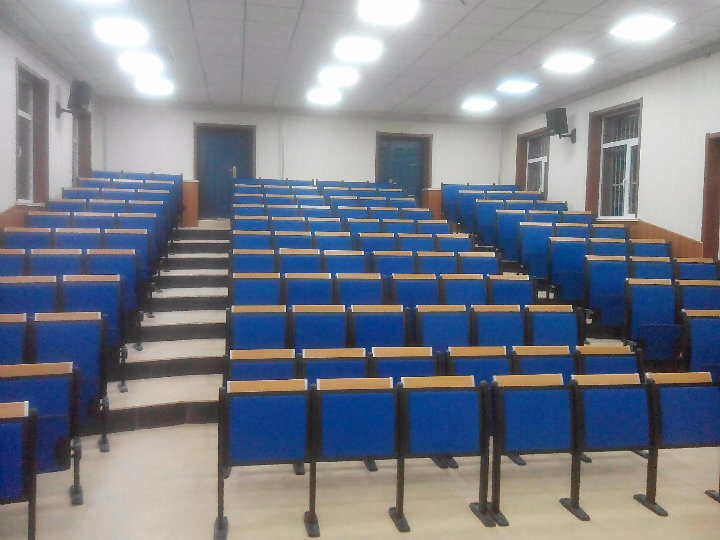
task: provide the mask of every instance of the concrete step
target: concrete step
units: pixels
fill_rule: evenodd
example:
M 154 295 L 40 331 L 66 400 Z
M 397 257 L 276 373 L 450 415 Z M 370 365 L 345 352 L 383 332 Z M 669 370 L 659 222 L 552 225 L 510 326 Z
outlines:
M 168 256 L 168 270 L 209 269 L 222 269 L 227 270 L 229 266 L 229 257 L 228 253 L 173 253 Z
M 162 288 L 185 288 L 208 287 L 226 287 L 228 283 L 228 269 L 180 269 L 178 270 L 162 270 L 155 282 Z
M 168 288 L 164 289 L 160 292 L 153 292 L 153 310 L 157 312 L 168 311 L 216 310 L 228 307 L 229 303 L 227 287 L 197 287 L 193 288 Z
M 188 375 L 220 374 L 224 372 L 226 343 L 225 339 L 195 339 L 193 340 L 161 341 L 144 343 L 142 351 L 136 351 L 134 343 L 128 344 L 128 356 L 126 364 L 126 379 L 130 380 L 139 379 Z
M 197 253 L 201 254 L 210 253 L 227 253 L 230 248 L 230 242 L 226 239 L 210 239 L 188 240 L 174 240 L 172 243 L 172 253 L 178 254 L 189 253 Z
M 224 310 L 198 310 L 190 311 L 157 312 L 154 318 L 145 318 L 141 324 L 141 334 L 143 342 L 160 341 L 171 341 L 195 339 L 222 339 L 226 337 L 226 315 Z
M 108 397 L 110 402 L 109 431 L 114 432 L 175 425 L 189 423 L 208 423 L 217 421 L 219 387 L 222 385 L 222 375 L 210 374 L 158 378 L 130 381 L 128 385 L 128 392 L 120 393 L 115 384 L 108 387 Z
M 174 239 L 181 240 L 225 240 L 229 241 L 230 235 L 229 228 L 221 229 L 223 228 L 187 228 L 181 227 L 175 232 Z

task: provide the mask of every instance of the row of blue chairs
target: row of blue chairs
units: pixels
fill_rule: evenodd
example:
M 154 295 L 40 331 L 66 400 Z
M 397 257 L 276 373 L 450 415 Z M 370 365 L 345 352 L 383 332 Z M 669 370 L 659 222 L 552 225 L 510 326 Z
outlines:
M 473 252 L 473 243 L 469 235 L 460 233 L 450 234 L 440 234 L 382 233 L 362 232 L 354 235 L 348 232 L 323 232 L 248 230 L 235 230 L 232 234 L 232 249 L 308 249 L 331 250 L 358 250 L 367 252 L 382 251 L 422 251 Z
M 345 220 L 352 219 L 410 220 L 415 221 L 436 221 L 447 224 L 447 220 L 434 220 L 431 211 L 425 208 L 405 208 L 383 207 L 369 208 L 353 206 L 345 206 L 333 207 L 321 205 L 289 204 L 233 204 L 233 216 L 267 216 L 271 218 L 295 218 L 299 217 L 328 220 L 333 217 Z M 278 223 L 283 221 L 278 219 Z
M 376 470 L 374 460 L 395 459 L 397 466 L 396 503 L 388 512 L 399 532 L 411 531 L 404 511 L 406 459 L 430 457 L 451 466 L 453 456 L 478 456 L 481 470 L 477 500 L 469 508 L 486 527 L 509 525 L 500 507 L 501 479 L 501 459 L 504 454 L 564 453 L 572 455 L 570 497 L 559 502 L 581 521 L 590 520 L 580 505 L 581 458 L 584 452 L 649 450 L 646 493 L 634 498 L 659 515 L 668 515 L 656 502 L 658 449 L 720 445 L 720 387 L 702 374 L 648 374 L 647 382 L 641 383 L 638 375 L 597 375 L 575 376 L 570 384 L 564 384 L 561 375 L 497 376 L 489 390 L 485 381 L 476 386 L 474 377 L 407 377 L 394 389 L 391 379 L 320 379 L 308 388 L 308 380 L 270 381 L 232 381 L 220 390 L 220 417 L 218 435 L 218 515 L 215 522 L 215 538 L 226 539 L 229 526 L 224 503 L 224 483 L 233 466 L 310 463 L 309 509 L 303 518 L 308 536 L 320 536 L 317 512 L 317 463 L 328 461 L 364 461 L 369 470 Z M 492 467 L 490 463 L 490 435 L 493 435 Z M 492 472 L 492 494 L 488 497 L 490 472 Z
M 308 305 L 235 305 L 228 310 L 227 349 L 271 349 L 294 348 L 299 351 L 310 348 L 326 348 L 398 346 L 412 345 L 432 347 L 436 351 L 445 351 L 451 346 L 513 346 L 522 344 L 575 346 L 584 342 L 584 321 L 581 313 L 566 306 L 549 309 L 545 306 L 529 306 L 525 312 L 517 305 L 474 305 L 469 308 L 464 305 L 421 305 L 406 307 L 400 304 L 370 305 Z
M 291 179 L 287 178 L 283 179 L 267 178 L 257 177 L 259 178 L 241 178 L 235 180 L 235 186 L 253 185 L 274 186 L 314 186 L 321 190 L 327 188 L 365 188 L 402 190 L 396 184 L 389 182 L 359 181 L 349 180 Z
M 238 230 L 304 231 L 347 232 L 354 234 L 365 232 L 382 232 L 403 233 L 446 234 L 450 233 L 449 224 L 444 220 L 420 219 L 411 218 L 407 219 L 350 218 L 330 217 L 314 217 L 286 216 L 270 217 L 264 229 L 258 224 L 254 214 L 235 215 L 234 228 Z M 322 213 L 328 212 L 322 207 L 313 207 L 312 211 L 299 210 L 302 214 L 321 213 L 316 210 L 320 208 Z M 282 212 L 292 213 L 289 209 L 282 208 Z
M 363 196 L 350 194 L 322 194 L 306 190 L 301 194 L 291 188 L 281 189 L 273 189 L 274 193 L 263 193 L 255 189 L 240 190 L 236 189 L 233 198 L 233 205 L 259 205 L 320 206 L 329 205 L 334 211 L 339 208 L 360 207 L 367 209 L 371 208 L 380 210 L 384 208 L 405 209 L 417 209 L 417 201 L 412 197 L 402 197 L 380 194 Z
M 540 374 L 550 371 L 560 373 L 565 383 L 569 383 L 574 374 L 639 374 L 643 377 L 643 361 L 641 353 L 626 346 L 528 346 L 518 345 L 510 348 L 502 346 L 450 346 L 444 351 L 439 352 L 428 346 L 403 347 L 341 348 L 335 349 L 319 348 L 305 349 L 298 353 L 295 349 L 230 350 L 224 381 L 275 380 L 302 378 L 313 384 L 319 379 L 356 378 L 376 377 L 389 378 L 396 384 L 404 377 L 425 376 L 473 376 L 476 381 L 492 382 L 494 377 L 513 374 L 523 375 Z
M 376 304 L 393 303 L 411 307 L 424 302 L 470 306 L 476 304 L 517 304 L 523 307 L 536 302 L 532 280 L 526 276 L 517 276 L 470 274 L 392 274 L 384 279 L 380 273 L 305 273 L 234 273 L 231 285 L 231 298 L 233 305 L 308 304 Z M 563 309 L 567 306 L 557 307 L 549 306 L 542 309 Z
M 118 188 L 132 188 L 134 184 L 128 184 L 127 180 L 143 181 L 145 186 L 152 189 L 156 187 L 164 186 L 171 191 L 174 204 L 174 213 L 177 217 L 176 223 L 179 223 L 182 213 L 182 207 L 183 195 L 182 190 L 183 174 L 149 173 L 139 173 L 120 171 L 99 171 L 97 170 L 93 172 L 93 179 L 76 179 L 79 185 L 83 181 L 103 179 L 110 179 L 112 184 Z

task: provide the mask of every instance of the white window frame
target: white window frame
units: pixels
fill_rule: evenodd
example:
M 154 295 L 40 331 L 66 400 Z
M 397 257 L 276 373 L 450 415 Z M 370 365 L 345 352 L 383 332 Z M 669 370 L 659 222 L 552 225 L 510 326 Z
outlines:
M 33 113 L 35 88 L 32 80 L 19 70 L 16 71 L 16 115 L 21 118 L 29 122 L 29 146 L 28 150 L 30 155 L 28 166 L 28 192 L 30 195 L 30 199 L 22 199 L 16 196 L 16 201 L 20 204 L 30 205 L 34 203 L 34 158 L 33 154 L 34 138 L 34 122 Z M 30 111 L 28 112 L 20 109 L 17 102 L 21 80 L 30 86 Z M 21 151 L 18 139 L 17 125 L 16 128 L 16 160 L 17 158 L 17 153 Z M 17 175 L 18 173 L 16 169 L 16 187 L 17 185 Z
M 547 170 L 549 163 L 549 137 L 547 133 L 528 138 L 526 142 L 526 171 L 525 169 L 526 186 L 527 188 L 527 180 L 529 176 L 529 168 L 531 164 L 541 163 L 541 183 L 538 190 L 541 193 L 546 193 L 547 185 L 546 187 Z M 539 139 L 543 137 L 548 137 L 547 152 L 546 154 L 537 158 L 530 158 L 530 142 L 535 139 Z
M 640 131 L 641 127 L 638 109 L 638 135 L 637 137 L 606 143 L 602 142 L 605 140 L 605 123 L 606 119 L 623 114 L 627 114 L 635 111 L 628 111 L 618 114 L 605 115 L 602 119 L 601 147 L 600 166 L 600 177 L 598 197 L 598 217 L 606 219 L 637 219 L 637 213 L 630 213 L 630 177 L 632 170 L 632 151 L 634 147 L 638 147 L 638 160 L 639 157 Z M 603 200 L 602 199 L 605 149 L 620 147 L 618 146 L 626 146 L 625 155 L 625 172 L 622 183 L 623 187 L 623 214 L 619 216 L 611 215 L 602 215 Z

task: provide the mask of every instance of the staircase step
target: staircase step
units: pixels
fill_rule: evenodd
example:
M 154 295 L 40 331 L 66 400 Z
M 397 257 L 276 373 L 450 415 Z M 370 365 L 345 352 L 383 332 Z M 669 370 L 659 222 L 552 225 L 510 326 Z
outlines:
M 154 292 L 152 306 L 154 311 L 158 312 L 167 311 L 215 310 L 228 308 L 228 287 L 218 287 L 214 288 L 206 287 L 196 287 L 194 288 L 168 288 L 164 289 L 160 292 Z
M 228 273 L 227 269 L 198 269 L 194 270 L 181 269 L 179 270 L 162 270 L 155 282 L 162 288 L 186 288 L 205 287 L 223 287 L 227 286 L 228 280 Z
M 141 333 L 143 342 L 148 341 L 172 341 L 194 339 L 222 339 L 226 337 L 226 315 L 224 310 L 198 310 L 190 311 L 157 312 L 154 318 L 145 318 L 141 324 Z
M 129 381 L 127 393 L 120 393 L 115 384 L 111 384 L 108 389 L 108 396 L 110 401 L 109 430 L 114 432 L 138 429 L 169 426 L 188 423 L 208 423 L 217 421 L 218 409 L 218 392 L 222 382 L 222 375 L 210 374 L 159 378 Z
M 220 228 L 185 228 L 181 227 L 176 230 L 174 238 L 180 240 L 229 240 L 230 236 L 229 228 L 222 229 Z
M 226 239 L 201 239 L 199 240 L 176 240 L 172 242 L 172 252 L 177 254 L 186 253 L 198 253 L 202 254 L 207 253 L 227 253 L 230 248 L 230 242 Z
M 227 270 L 229 266 L 229 255 L 226 253 L 171 253 L 168 257 L 168 270 L 189 269 L 223 269 Z
M 196 339 L 194 340 L 160 341 L 143 343 L 143 351 L 137 351 L 133 343 L 128 344 L 128 356 L 126 366 L 126 378 L 130 380 L 137 379 L 191 375 L 218 374 L 223 373 L 226 362 L 224 358 L 226 346 L 226 339 Z

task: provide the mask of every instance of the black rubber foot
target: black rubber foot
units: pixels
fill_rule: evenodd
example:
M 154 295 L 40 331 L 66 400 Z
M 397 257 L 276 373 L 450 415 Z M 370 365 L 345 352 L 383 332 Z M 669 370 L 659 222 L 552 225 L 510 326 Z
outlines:
M 592 459 L 586 454 L 585 453 L 581 453 L 580 456 L 580 460 L 584 463 L 592 463 Z
M 69 488 L 69 492 L 72 506 L 79 506 L 83 505 L 84 500 L 82 487 L 78 486 L 77 487 L 73 485 Z
M 482 523 L 486 527 L 495 527 L 496 523 L 491 515 L 488 510 L 488 506 L 487 504 L 483 507 L 481 512 L 481 507 L 479 503 L 470 503 L 469 508 Z
M 526 466 L 527 462 L 520 456 L 516 454 L 506 454 L 507 457 L 514 463 L 519 466 Z
M 667 517 L 668 515 L 667 511 L 662 508 L 661 506 L 656 503 L 648 503 L 647 499 L 645 494 L 636 494 L 633 498 L 638 502 L 659 516 L 663 517 Z
M 375 460 L 371 459 L 364 459 L 363 462 L 366 468 L 369 472 L 377 472 L 378 468 Z
M 649 454 L 647 451 L 637 450 L 633 450 L 632 452 L 637 455 L 647 460 L 648 458 L 649 460 Z
M 232 467 L 224 467 L 223 470 L 223 477 L 224 479 L 228 479 L 230 477 L 231 473 Z
M 146 314 L 148 318 L 153 319 L 155 318 L 155 316 L 153 312 L 149 312 Z
M 221 521 L 220 518 L 216 518 L 214 526 L 214 540 L 225 540 L 227 539 L 229 523 L 226 517 L 223 517 Z
M 107 435 L 102 435 L 98 442 L 98 446 L 99 448 L 102 453 L 106 453 L 110 452 L 110 448 L 109 441 Z
M 294 472 L 297 475 L 304 475 L 305 473 L 305 467 L 304 463 L 294 463 L 292 464 Z
M 433 456 L 430 458 L 432 461 L 438 468 L 443 469 L 447 469 L 448 465 L 444 457 L 442 456 Z
M 712 499 L 719 503 L 720 503 L 720 490 L 709 490 L 704 493 Z
M 118 384 L 118 388 L 121 393 L 127 393 L 128 391 L 128 389 L 127 382 L 123 381 Z
M 314 538 L 320 536 L 319 524 L 316 516 L 312 517 L 310 512 L 306 511 L 304 515 L 304 520 L 306 531 L 308 536 Z
M 573 506 L 570 498 L 563 498 L 559 500 L 560 504 L 568 510 L 572 514 L 581 521 L 589 521 L 590 519 L 589 515 L 579 506 Z
M 142 351 L 143 349 L 143 345 L 140 343 L 136 343 L 133 348 L 137 351 Z
M 447 456 L 449 457 L 445 457 L 445 460 L 448 468 L 454 469 L 458 469 L 459 468 L 458 464 L 454 458 Z
M 488 503 L 488 511 L 491 516 L 494 520 L 497 525 L 503 527 L 509 526 L 509 522 L 504 515 L 499 509 L 496 511 L 492 509 L 492 504 Z
M 410 528 L 406 518 L 403 515 L 402 517 L 399 515 L 396 507 L 390 507 L 389 510 L 389 514 L 392 520 L 399 532 L 410 532 Z

